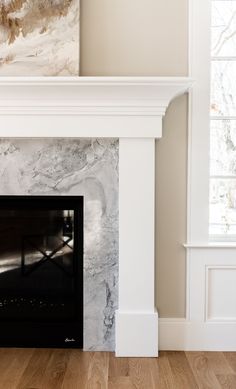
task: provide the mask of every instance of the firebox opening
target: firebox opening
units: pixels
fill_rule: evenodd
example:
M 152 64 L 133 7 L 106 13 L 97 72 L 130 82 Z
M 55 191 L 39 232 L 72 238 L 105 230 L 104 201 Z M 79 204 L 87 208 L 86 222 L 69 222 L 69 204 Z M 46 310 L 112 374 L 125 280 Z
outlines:
M 5 346 L 40 347 L 83 347 L 83 196 L 0 196 L 0 345 Z

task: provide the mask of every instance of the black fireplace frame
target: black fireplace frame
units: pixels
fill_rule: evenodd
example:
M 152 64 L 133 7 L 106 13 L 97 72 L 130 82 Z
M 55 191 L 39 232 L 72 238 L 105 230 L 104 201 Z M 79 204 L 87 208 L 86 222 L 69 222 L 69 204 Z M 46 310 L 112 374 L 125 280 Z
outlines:
M 0 210 L 22 209 L 37 209 L 62 210 L 69 209 L 74 211 L 74 230 L 78 232 L 74 237 L 74 247 L 73 252 L 77 260 L 74 261 L 76 268 L 76 315 L 74 319 L 69 321 L 65 320 L 53 321 L 42 321 L 38 320 L 16 321 L 0 320 L 0 347 L 31 347 L 38 348 L 42 347 L 65 348 L 83 348 L 83 266 L 83 259 L 84 247 L 83 242 L 84 218 L 84 201 L 83 196 L 45 195 L 0 195 Z

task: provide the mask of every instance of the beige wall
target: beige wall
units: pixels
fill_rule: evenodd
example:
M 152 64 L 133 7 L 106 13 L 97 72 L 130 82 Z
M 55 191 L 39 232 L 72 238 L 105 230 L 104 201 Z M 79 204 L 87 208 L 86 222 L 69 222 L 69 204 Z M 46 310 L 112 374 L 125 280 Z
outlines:
M 186 212 L 187 192 L 186 188 L 187 168 L 187 94 L 175 100 L 168 108 L 168 112 L 164 120 L 164 126 L 163 137 L 156 144 L 156 257 L 157 303 L 161 317 L 183 317 L 185 314 L 185 250 L 182 245 L 186 240 Z
M 187 17 L 188 19 L 187 0 L 81 0 L 81 76 L 112 76 L 133 75 L 182 76 L 187 75 L 188 52 L 187 48 L 188 44 Z M 187 99 L 185 95 L 177 99 L 169 107 L 164 123 L 164 134 L 162 140 L 158 142 L 156 163 L 157 167 L 157 174 L 156 178 L 157 186 L 157 250 L 157 304 L 161 316 L 179 317 L 184 316 L 185 293 L 185 252 L 181 245 L 186 239 L 186 191 L 187 127 Z

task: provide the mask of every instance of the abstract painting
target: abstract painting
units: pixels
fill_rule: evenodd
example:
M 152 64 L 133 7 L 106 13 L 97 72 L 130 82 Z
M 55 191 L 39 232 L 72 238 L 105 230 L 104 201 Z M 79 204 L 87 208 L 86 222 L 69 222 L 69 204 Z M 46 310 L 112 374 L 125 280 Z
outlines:
M 0 0 L 0 76 L 79 76 L 79 50 L 80 0 Z

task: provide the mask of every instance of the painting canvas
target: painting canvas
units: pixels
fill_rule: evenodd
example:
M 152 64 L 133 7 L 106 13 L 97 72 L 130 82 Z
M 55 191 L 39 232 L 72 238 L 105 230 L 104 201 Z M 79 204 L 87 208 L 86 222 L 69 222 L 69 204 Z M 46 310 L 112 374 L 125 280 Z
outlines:
M 79 75 L 79 48 L 80 0 L 0 0 L 0 76 L 75 76 Z

